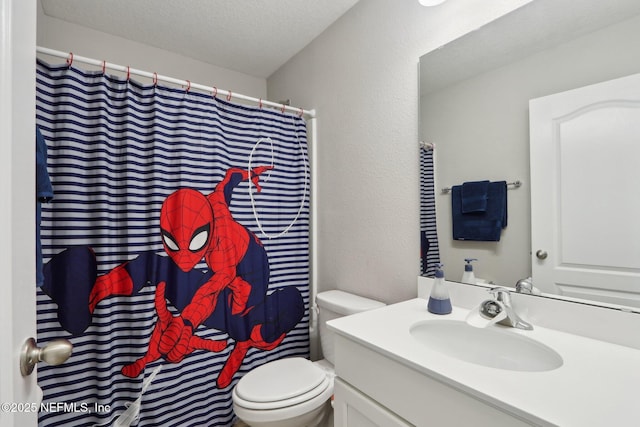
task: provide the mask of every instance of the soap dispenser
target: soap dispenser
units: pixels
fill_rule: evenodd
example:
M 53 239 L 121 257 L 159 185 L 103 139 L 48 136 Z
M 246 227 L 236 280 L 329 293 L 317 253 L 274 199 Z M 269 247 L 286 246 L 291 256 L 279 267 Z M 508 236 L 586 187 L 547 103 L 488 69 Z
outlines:
M 444 279 L 444 273 L 442 269 L 443 264 L 436 264 L 435 278 L 427 306 L 428 311 L 435 314 L 444 315 L 453 312 L 448 289 Z
M 464 273 L 463 273 L 461 282 L 463 283 L 472 284 L 477 284 L 476 279 L 474 274 L 473 269 L 472 261 L 476 261 L 478 259 L 469 258 L 465 258 L 466 264 L 465 263 Z

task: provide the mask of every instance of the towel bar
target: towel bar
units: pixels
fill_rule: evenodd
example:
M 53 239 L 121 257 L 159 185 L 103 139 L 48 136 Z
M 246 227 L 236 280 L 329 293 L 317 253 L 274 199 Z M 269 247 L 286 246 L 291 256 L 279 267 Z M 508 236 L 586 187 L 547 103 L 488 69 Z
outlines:
M 519 188 L 522 184 L 522 182 L 518 180 L 515 180 L 517 181 L 507 183 L 507 186 L 511 186 L 514 188 Z M 441 194 L 447 194 L 451 192 L 451 187 L 446 187 L 441 189 Z

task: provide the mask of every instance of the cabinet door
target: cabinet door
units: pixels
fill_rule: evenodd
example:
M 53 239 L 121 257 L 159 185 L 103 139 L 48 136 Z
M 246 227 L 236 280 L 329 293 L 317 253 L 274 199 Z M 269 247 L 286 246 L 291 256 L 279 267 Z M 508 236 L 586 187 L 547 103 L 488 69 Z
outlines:
M 387 409 L 338 378 L 336 378 L 334 392 L 334 427 L 409 427 L 413 425 L 410 424 Z

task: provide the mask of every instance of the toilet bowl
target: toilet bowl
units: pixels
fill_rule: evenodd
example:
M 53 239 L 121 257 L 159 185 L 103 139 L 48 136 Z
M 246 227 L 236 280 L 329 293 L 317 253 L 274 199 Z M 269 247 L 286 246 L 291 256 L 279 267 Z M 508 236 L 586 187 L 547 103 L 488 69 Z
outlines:
M 317 295 L 316 299 L 319 312 L 319 328 L 322 348 L 325 359 L 313 362 L 300 357 L 285 358 L 269 362 L 250 371 L 235 386 L 232 393 L 234 412 L 240 420 L 252 427 L 314 427 L 322 425 L 332 415 L 331 398 L 334 386 L 333 352 L 333 333 L 326 328 L 326 321 L 339 317 L 384 306 L 383 303 L 339 291 L 327 291 Z
M 234 411 L 241 420 L 253 427 L 288 427 L 317 426 L 327 415 L 330 405 L 330 398 L 333 393 L 333 375 L 306 359 L 298 357 L 293 357 L 274 361 L 261 366 L 246 374 L 233 390 Z

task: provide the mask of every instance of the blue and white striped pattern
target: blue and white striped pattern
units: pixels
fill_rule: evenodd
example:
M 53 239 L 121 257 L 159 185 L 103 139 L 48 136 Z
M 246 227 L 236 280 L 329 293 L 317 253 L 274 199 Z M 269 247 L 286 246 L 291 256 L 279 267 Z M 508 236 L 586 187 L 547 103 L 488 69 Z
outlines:
M 437 228 L 434 186 L 434 173 L 433 150 L 421 147 L 420 152 L 420 224 L 421 241 L 428 238 L 429 248 L 426 254 L 423 253 L 421 259 L 421 275 L 432 277 L 435 273 L 435 265 L 440 262 L 438 238 L 436 228 Z M 423 248 L 426 245 L 422 244 Z
M 71 245 L 87 245 L 95 249 L 100 275 L 146 250 L 164 251 L 159 230 L 159 214 L 163 199 L 180 187 L 190 187 L 209 195 L 231 166 L 246 169 L 254 145 L 262 139 L 252 156 L 252 166 L 275 164 L 273 170 L 260 176 L 261 193 L 252 189 L 259 221 L 266 234 L 276 235 L 294 221 L 302 203 L 301 213 L 289 231 L 281 237 L 270 239 L 261 235 L 253 213 L 248 184 L 244 181 L 234 191 L 230 208 L 235 219 L 258 235 L 268 253 L 271 275 L 270 288 L 290 286 L 298 287 L 307 308 L 304 318 L 273 351 L 250 350 L 230 387 L 218 390 L 214 382 L 233 345 L 219 353 L 195 351 L 176 364 L 159 360 L 147 366 L 143 375 L 131 380 L 120 373 L 121 367 L 144 355 L 156 318 L 153 285 L 134 296 L 110 297 L 99 303 L 93 315 L 93 323 L 81 337 L 71 338 L 74 348 L 72 358 L 60 367 L 39 366 L 38 378 L 46 403 L 77 403 L 76 411 L 70 405 L 58 412 L 40 412 L 41 426 L 108 425 L 140 396 L 143 381 L 159 364 L 163 366 L 143 396 L 139 420 L 131 425 L 158 426 L 230 426 L 233 422 L 231 390 L 241 375 L 270 360 L 292 356 L 308 357 L 309 257 L 309 167 L 306 156 L 306 125 L 302 118 L 272 110 L 237 105 L 202 94 L 174 88 L 144 85 L 99 72 L 89 72 L 65 65 L 53 66 L 37 61 L 37 123 L 47 142 L 49 170 L 55 193 L 54 201 L 43 205 L 42 234 L 44 262 Z M 52 339 L 69 337 L 57 321 L 57 306 L 43 292 L 38 291 L 38 342 L 43 345 Z M 202 327 L 197 332 L 202 338 L 227 339 L 227 334 Z M 96 403 L 111 411 L 93 412 Z M 197 268 L 208 268 L 203 262 Z

